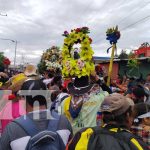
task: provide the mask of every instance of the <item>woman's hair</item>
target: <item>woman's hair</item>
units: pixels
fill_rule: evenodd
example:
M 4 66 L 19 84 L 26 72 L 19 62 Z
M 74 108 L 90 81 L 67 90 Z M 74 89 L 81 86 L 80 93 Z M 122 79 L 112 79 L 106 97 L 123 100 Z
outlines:
M 52 73 L 48 73 L 48 77 L 51 78 L 53 78 L 53 74 Z
M 51 84 L 52 87 L 53 85 L 58 83 L 62 78 L 61 76 L 55 76 L 52 81 Z

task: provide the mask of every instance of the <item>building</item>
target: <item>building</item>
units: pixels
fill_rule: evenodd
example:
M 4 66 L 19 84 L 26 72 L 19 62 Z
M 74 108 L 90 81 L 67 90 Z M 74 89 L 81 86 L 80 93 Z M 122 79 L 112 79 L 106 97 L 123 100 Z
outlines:
M 150 73 L 150 45 L 148 43 L 144 43 L 136 50 L 134 50 L 134 52 L 140 64 L 136 67 L 138 68 L 131 68 L 127 65 L 128 61 L 128 59 L 122 59 L 114 58 L 113 69 L 111 77 L 112 79 L 116 79 L 118 76 L 118 74 L 122 76 L 126 73 L 125 72 L 130 76 L 134 76 L 139 77 L 142 72 L 143 78 L 147 77 L 145 76 Z M 99 64 L 99 67 L 107 69 L 106 70 L 106 72 L 108 72 L 110 60 L 110 57 L 94 57 L 95 64 Z
M 145 42 L 147 43 L 140 44 L 142 45 L 136 50 L 134 50 L 135 55 L 138 57 L 150 57 L 150 47 L 149 43 Z

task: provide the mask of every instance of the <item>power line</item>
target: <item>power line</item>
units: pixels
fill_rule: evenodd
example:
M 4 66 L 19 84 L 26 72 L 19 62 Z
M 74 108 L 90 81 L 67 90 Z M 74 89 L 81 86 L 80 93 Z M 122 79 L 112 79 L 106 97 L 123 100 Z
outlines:
M 139 8 L 143 8 L 142 9 L 148 5 L 149 3 L 150 5 L 150 2 L 149 2 L 147 3 L 146 3 L 140 7 L 139 7 L 133 11 L 131 11 L 133 12 L 129 14 L 125 17 L 118 23 L 116 24 L 119 24 L 125 20 L 130 16 L 134 14 L 138 11 L 138 13 L 141 9 Z M 138 23 L 150 17 L 148 16 L 144 18 L 143 18 L 140 20 L 126 27 L 125 28 L 127 28 L 133 26 L 133 25 Z M 97 42 L 101 40 L 96 40 L 93 44 L 97 43 Z M 103 38 L 100 39 L 104 39 L 102 41 L 105 39 Z M 125 30 L 124 28 L 122 29 Z M 122 3 L 121 2 L 121 4 L 122 4 Z M 120 5 L 119 4 L 119 6 L 120 6 Z M 140 9 L 140 10 L 139 11 L 139 9 Z
M 123 31 L 141 22 L 148 19 L 149 17 L 150 19 L 150 15 L 147 16 L 141 19 L 136 22 L 129 25 L 121 29 Z
M 91 7 L 91 2 L 94 0 L 91 0 L 88 5 L 87 5 L 82 13 L 82 14 L 86 14 L 85 13 L 89 7 L 90 5 Z
M 125 4 L 125 0 L 122 2 L 118 4 L 120 5 L 116 7 L 120 7 L 124 2 Z M 96 41 L 92 43 L 94 44 L 96 43 L 101 40 L 96 40 Z M 107 4 L 107 1 L 105 1 L 104 5 Z M 104 40 L 103 36 L 101 39 L 103 41 Z M 113 10 L 112 8 L 111 13 Z M 113 7 L 114 9 L 116 8 L 114 7 Z M 104 9 L 103 7 L 102 11 Z
M 97 13 L 99 13 L 104 10 L 104 7 L 107 6 L 108 2 L 107 0 L 106 0 L 103 5 L 102 7 L 101 5 L 101 10 Z M 119 5 L 115 7 L 114 6 L 112 10 L 111 8 L 111 11 L 109 13 L 113 12 L 114 9 L 116 9 L 116 7 L 120 7 L 125 1 L 125 0 L 123 2 L 119 3 Z
M 135 14 L 140 11 L 149 4 L 150 4 L 150 2 L 147 3 L 143 4 L 145 5 L 140 5 L 142 6 L 135 9 L 132 11 L 130 12 L 132 13 L 130 13 L 125 17 L 118 22 L 117 24 L 119 24 L 126 20 L 128 17 L 134 14 Z
M 145 17 L 127 26 L 121 29 L 120 31 L 123 31 L 130 28 L 135 25 L 141 23 L 139 22 L 147 21 L 148 18 L 150 18 L 150 15 L 149 15 Z M 101 40 L 98 40 L 93 43 L 94 44 L 95 44 Z M 105 40 L 104 38 L 102 41 Z

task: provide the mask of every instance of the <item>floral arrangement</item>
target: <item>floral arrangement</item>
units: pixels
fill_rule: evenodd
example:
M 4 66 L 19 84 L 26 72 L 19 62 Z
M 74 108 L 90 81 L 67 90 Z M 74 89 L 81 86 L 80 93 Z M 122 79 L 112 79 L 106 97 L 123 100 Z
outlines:
M 109 40 L 111 45 L 114 44 L 116 44 L 118 40 L 118 38 L 119 40 L 121 35 L 119 29 L 118 31 L 118 26 L 115 27 L 117 28 L 109 28 L 106 33 L 107 38 L 105 39 Z
M 6 56 L 3 61 L 3 64 L 7 66 L 10 65 L 11 62 Z
M 0 52 L 0 67 L 5 67 L 10 65 L 11 64 L 11 60 L 10 62 L 9 58 L 5 57 L 3 52 Z
M 64 32 L 63 36 L 65 36 L 64 43 L 62 50 L 62 64 L 63 68 L 62 69 L 62 73 L 64 77 L 71 77 L 76 76 L 80 78 L 82 76 L 90 75 L 90 74 L 94 69 L 94 64 L 92 60 L 93 57 L 92 57 L 94 53 L 90 45 L 92 42 L 92 40 L 88 35 L 90 32 L 88 27 L 81 27 L 83 28 L 78 28 L 73 30 L 72 29 L 70 33 L 66 31 Z M 76 44 L 81 44 L 80 50 L 76 48 L 75 50 L 73 47 Z
M 60 69 L 61 70 L 62 69 L 61 64 L 61 54 L 59 48 L 55 46 L 50 47 L 52 48 L 45 50 L 47 51 L 43 53 L 42 57 L 42 61 L 44 61 L 45 65 L 47 70 L 54 70 L 55 72 L 56 69 Z
M 46 62 L 45 60 L 46 64 L 47 70 L 55 70 L 57 68 L 61 70 L 62 68 L 61 64 L 60 64 L 57 62 L 51 62 L 46 60 Z

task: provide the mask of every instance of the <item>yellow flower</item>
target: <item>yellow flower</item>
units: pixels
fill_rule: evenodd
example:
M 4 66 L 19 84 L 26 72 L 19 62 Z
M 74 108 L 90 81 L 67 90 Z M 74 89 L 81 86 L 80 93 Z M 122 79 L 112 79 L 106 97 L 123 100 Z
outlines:
M 93 68 L 94 64 L 90 61 L 92 60 L 92 56 L 94 53 L 90 45 L 90 43 L 89 36 L 87 34 L 80 32 L 76 33 L 75 29 L 74 31 L 69 34 L 64 40 L 64 45 L 62 49 L 62 61 L 63 67 L 62 72 L 63 76 L 76 76 L 80 77 L 86 75 L 90 75 L 91 70 L 93 70 L 94 66 Z M 71 53 L 69 50 L 70 49 L 71 51 L 74 50 L 73 47 L 74 43 L 78 40 L 81 40 L 81 48 L 80 57 L 81 55 L 80 61 L 74 60 L 74 58 L 72 58 Z M 84 41 L 83 39 L 84 36 Z M 69 65 L 68 63 L 69 60 Z M 69 47 L 70 46 L 72 47 Z

